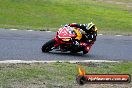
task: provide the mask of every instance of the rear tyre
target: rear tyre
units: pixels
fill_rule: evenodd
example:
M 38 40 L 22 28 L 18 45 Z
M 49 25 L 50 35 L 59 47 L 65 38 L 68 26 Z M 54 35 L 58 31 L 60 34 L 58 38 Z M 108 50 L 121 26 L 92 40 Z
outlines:
M 49 41 L 44 44 L 41 49 L 43 53 L 44 52 L 48 52 L 51 51 L 54 46 L 56 42 L 53 38 L 52 40 Z

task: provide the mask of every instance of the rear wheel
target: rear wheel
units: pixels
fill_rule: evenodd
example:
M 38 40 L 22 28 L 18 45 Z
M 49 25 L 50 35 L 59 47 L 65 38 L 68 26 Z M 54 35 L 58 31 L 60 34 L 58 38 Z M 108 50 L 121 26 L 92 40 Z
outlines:
M 42 49 L 42 52 L 47 52 L 51 51 L 54 46 L 56 42 L 53 38 L 52 40 L 49 41 L 44 44 L 41 49 Z

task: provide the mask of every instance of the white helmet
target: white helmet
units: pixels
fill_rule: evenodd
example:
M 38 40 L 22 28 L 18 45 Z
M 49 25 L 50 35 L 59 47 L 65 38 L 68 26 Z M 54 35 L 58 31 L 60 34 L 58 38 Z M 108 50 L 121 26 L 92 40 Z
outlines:
M 87 29 L 87 30 L 91 29 L 94 25 L 95 26 L 95 24 L 93 24 L 91 21 L 89 24 L 88 22 Z

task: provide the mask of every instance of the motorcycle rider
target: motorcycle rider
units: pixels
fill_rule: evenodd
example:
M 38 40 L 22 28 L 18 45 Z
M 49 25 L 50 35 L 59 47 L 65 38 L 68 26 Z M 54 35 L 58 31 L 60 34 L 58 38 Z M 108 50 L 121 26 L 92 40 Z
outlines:
M 97 32 L 97 28 L 94 23 L 91 22 L 87 24 L 82 24 L 72 23 L 67 25 L 67 26 L 74 27 L 74 29 L 72 31 L 76 33 L 77 37 L 74 39 L 72 39 L 72 40 L 75 45 L 79 45 L 79 41 L 83 41 L 87 42 L 91 44 L 95 44 L 94 43 L 96 40 Z

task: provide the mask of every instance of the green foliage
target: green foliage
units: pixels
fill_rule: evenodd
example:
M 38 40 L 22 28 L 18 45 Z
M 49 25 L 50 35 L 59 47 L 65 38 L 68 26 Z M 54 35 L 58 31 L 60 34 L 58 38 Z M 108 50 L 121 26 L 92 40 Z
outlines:
M 62 23 L 62 25 L 68 23 L 76 22 L 77 23 L 87 23 L 91 21 L 92 21 L 96 24 L 100 31 L 107 31 L 126 32 L 132 32 L 132 11 L 131 7 L 129 8 L 125 5 L 120 5 L 103 2 L 99 2 L 94 0 L 0 0 L 0 27 L 3 28 L 9 28 L 28 29 L 33 29 L 35 30 L 49 28 L 54 31 L 56 30 L 51 28 L 55 28 L 57 29 Z M 113 0 L 115 1 L 117 0 Z
M 13 86 L 17 84 L 17 86 L 24 85 L 45 85 L 49 86 L 66 85 L 74 85 L 75 83 L 76 76 L 79 74 L 78 71 L 78 66 L 77 64 L 63 63 L 48 63 L 50 64 L 42 63 L 35 63 L 31 64 L 0 64 L 0 84 L 2 87 L 9 86 L 14 88 Z M 93 63 L 89 62 L 91 63 L 77 63 L 80 65 L 85 69 L 87 74 L 122 74 L 128 74 L 132 75 L 132 62 L 128 62 L 110 63 Z

